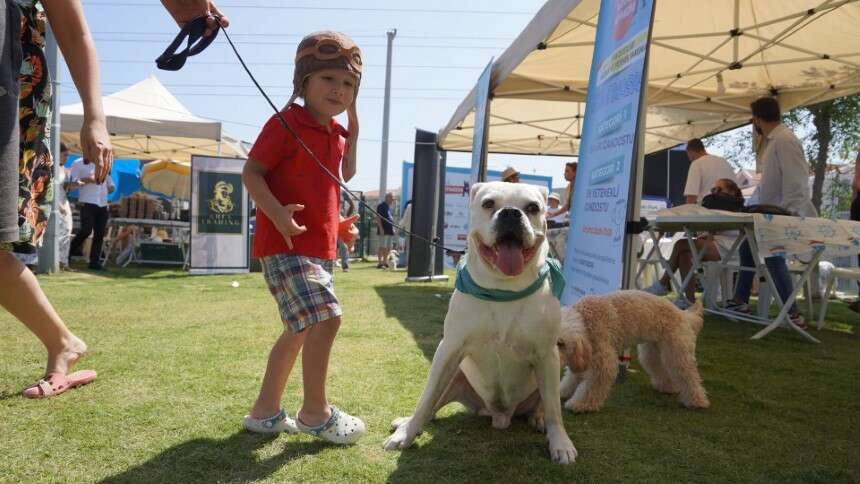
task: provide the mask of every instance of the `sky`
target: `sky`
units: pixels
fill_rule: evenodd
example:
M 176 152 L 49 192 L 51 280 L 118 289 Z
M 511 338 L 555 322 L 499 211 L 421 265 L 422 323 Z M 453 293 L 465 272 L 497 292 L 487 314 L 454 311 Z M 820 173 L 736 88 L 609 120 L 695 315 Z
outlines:
M 358 100 L 360 126 L 358 172 L 349 184 L 352 190 L 374 190 L 379 188 L 387 31 L 397 29 L 393 52 L 387 187 L 400 187 L 402 161 L 413 161 L 415 128 L 436 132 L 446 124 L 491 58 L 499 56 L 534 16 L 544 2 L 540 0 L 487 0 L 419 2 L 412 0 L 325 1 L 223 0 L 216 2 L 232 23 L 228 31 L 251 69 L 277 106 L 285 104 L 291 93 L 293 61 L 297 44 L 305 34 L 320 30 L 339 30 L 353 37 L 364 53 L 364 72 Z M 83 7 L 99 53 L 103 95 L 111 94 L 154 74 L 194 115 L 222 121 L 226 133 L 252 143 L 263 124 L 273 112 L 253 86 L 221 35 L 203 54 L 192 58 L 180 72 L 159 71 L 153 62 L 178 32 L 178 28 L 157 0 L 83 0 Z M 488 163 L 490 170 L 503 170 L 508 164 L 525 173 L 553 176 L 553 187 L 562 187 L 565 158 L 489 154 Z M 61 73 L 60 105 L 80 102 L 65 65 Z M 471 153 L 448 153 L 448 166 L 469 166 Z

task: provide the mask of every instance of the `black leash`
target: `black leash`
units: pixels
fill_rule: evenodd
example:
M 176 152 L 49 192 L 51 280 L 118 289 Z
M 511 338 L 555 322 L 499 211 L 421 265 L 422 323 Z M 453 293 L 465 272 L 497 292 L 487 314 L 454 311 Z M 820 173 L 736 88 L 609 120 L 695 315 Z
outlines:
M 296 132 L 288 124 L 279 110 L 266 93 L 249 69 L 226 30 L 220 28 L 220 17 L 216 16 L 215 29 L 212 34 L 196 44 L 205 29 L 207 17 L 199 17 L 187 23 L 167 49 L 156 61 L 159 68 L 167 70 L 179 70 L 184 64 L 187 57 L 198 54 L 210 44 L 217 34 L 218 30 L 223 30 L 224 35 L 238 60 L 258 90 L 274 111 L 283 127 L 295 138 L 301 148 L 312 158 L 325 174 L 337 183 L 351 198 L 370 211 L 380 219 L 389 223 L 401 232 L 444 250 L 450 254 L 464 254 L 464 251 L 447 248 L 439 243 L 438 237 L 431 240 L 414 233 L 399 225 L 392 220 L 382 215 L 349 189 L 343 182 L 324 165 Z M 188 45 L 185 50 L 179 53 L 175 52 L 182 42 L 188 36 Z

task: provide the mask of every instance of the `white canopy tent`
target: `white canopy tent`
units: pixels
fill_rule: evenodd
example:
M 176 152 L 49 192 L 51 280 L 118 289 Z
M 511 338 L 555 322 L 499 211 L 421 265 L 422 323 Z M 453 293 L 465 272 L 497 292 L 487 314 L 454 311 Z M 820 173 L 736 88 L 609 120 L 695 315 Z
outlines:
M 192 154 L 243 158 L 247 156 L 247 145 L 224 133 L 220 122 L 197 117 L 181 104 L 153 75 L 131 86 L 102 99 L 115 158 L 121 158 L 190 160 Z M 80 152 L 79 133 L 83 119 L 83 105 L 79 103 L 61 107 L 62 140 L 74 150 Z
M 649 66 L 645 150 L 646 154 L 677 145 L 693 137 L 702 137 L 733 128 L 749 122 L 749 102 L 764 95 L 776 95 L 785 110 L 860 92 L 860 0 L 657 0 Z M 489 152 L 543 155 L 574 155 L 578 154 L 600 0 L 549 0 L 492 67 Z M 473 89 L 438 135 L 441 149 L 456 151 L 472 151 L 475 89 Z

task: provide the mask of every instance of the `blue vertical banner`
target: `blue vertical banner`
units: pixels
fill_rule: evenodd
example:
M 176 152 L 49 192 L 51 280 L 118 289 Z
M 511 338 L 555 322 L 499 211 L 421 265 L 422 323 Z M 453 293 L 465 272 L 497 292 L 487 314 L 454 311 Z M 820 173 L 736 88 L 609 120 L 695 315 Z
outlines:
M 601 0 L 595 45 L 589 80 L 585 120 L 579 156 L 578 174 L 574 188 L 570 227 L 566 247 L 564 273 L 567 283 L 561 302 L 568 306 L 587 294 L 607 294 L 623 287 L 628 239 L 625 235 L 626 222 L 635 216 L 637 170 L 644 133 L 644 99 L 647 70 L 647 55 L 653 18 L 654 0 Z
M 471 170 L 470 180 L 472 184 L 486 180 L 486 164 L 488 141 L 488 135 L 490 100 L 490 85 L 493 62 L 493 59 L 491 59 L 480 76 L 476 87 L 475 108 Z

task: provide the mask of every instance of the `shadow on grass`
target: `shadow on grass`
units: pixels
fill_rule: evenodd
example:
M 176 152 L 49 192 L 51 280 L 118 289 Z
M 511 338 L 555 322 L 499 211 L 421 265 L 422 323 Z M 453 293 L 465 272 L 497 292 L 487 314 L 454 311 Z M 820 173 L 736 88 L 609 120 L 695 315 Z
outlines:
M 396 318 L 402 326 L 411 332 L 415 341 L 426 358 L 431 362 L 437 346 L 442 337 L 443 325 L 449 299 L 453 289 L 434 285 L 397 284 L 380 286 L 375 288 L 385 307 L 386 315 Z
M 122 473 L 107 478 L 99 482 L 106 484 L 152 482 L 199 482 L 203 483 L 216 482 L 250 482 L 266 479 L 290 461 L 297 458 L 318 453 L 329 444 L 320 441 L 306 442 L 286 442 L 283 451 L 272 457 L 262 460 L 258 459 L 254 452 L 276 439 L 278 435 L 266 435 L 252 434 L 240 431 L 225 439 L 194 439 L 172 447 L 147 461 Z
M 501 430 L 492 428 L 490 419 L 461 411 L 452 415 L 433 420 L 426 425 L 424 430 L 433 439 L 419 437 L 418 443 L 409 448 L 399 451 L 397 466 L 387 479 L 388 483 L 445 482 L 571 482 L 575 466 L 561 466 L 551 462 L 545 436 L 533 430 L 524 419 L 515 418 L 509 428 Z

